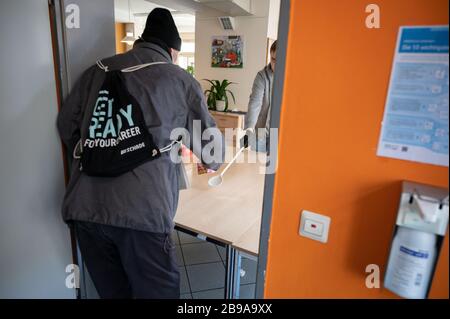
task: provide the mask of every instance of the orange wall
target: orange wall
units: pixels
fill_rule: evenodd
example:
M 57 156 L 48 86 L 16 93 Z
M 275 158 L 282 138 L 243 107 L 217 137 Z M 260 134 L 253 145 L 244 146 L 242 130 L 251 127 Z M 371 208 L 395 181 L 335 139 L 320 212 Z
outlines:
M 278 173 L 276 177 L 265 295 L 268 298 L 390 298 L 396 296 L 384 289 L 366 289 L 365 284 L 365 267 L 369 264 L 379 264 L 384 274 L 396 215 L 402 179 L 448 187 L 448 168 L 378 157 L 376 153 L 398 30 L 400 25 L 425 25 L 448 24 L 448 0 L 379 0 L 372 2 L 365 0 L 292 0 L 286 75 L 280 127 L 280 148 Z M 328 244 L 323 244 L 298 236 L 300 214 L 303 208 L 330 216 L 332 220 Z M 442 250 L 430 297 L 449 297 L 448 234 Z M 376 2 L 381 8 L 381 30 L 365 28 L 365 6 Z
M 118 54 L 127 52 L 126 51 L 126 45 L 127 44 L 119 42 L 126 36 L 126 30 L 125 23 L 115 23 L 115 28 L 116 48 L 116 53 Z

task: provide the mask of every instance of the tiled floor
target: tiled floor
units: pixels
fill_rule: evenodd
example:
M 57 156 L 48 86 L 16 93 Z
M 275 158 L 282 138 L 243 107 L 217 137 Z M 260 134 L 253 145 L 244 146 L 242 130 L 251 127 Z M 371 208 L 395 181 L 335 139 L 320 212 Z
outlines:
M 225 273 L 226 252 L 224 248 L 201 240 L 197 238 L 175 230 L 172 237 L 176 245 L 177 261 L 180 268 L 180 291 L 182 299 L 224 299 Z M 240 299 L 254 299 L 255 284 L 256 278 L 256 261 L 244 258 L 242 260 L 242 268 L 245 272 L 245 276 L 241 277 Z

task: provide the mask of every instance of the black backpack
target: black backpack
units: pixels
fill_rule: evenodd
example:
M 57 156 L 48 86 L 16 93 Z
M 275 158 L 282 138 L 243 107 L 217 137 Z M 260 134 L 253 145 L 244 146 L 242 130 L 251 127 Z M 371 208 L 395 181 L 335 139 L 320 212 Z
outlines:
M 88 105 L 86 109 L 85 121 L 88 120 L 81 132 L 81 139 L 74 152 L 74 157 L 80 159 L 80 170 L 90 176 L 105 177 L 115 177 L 127 172 L 149 161 L 155 160 L 161 156 L 161 152 L 154 142 L 145 122 L 142 110 L 138 102 L 128 91 L 125 84 L 124 73 L 133 72 L 152 65 L 166 63 L 162 62 L 150 63 L 136 66 L 122 70 L 109 71 L 99 60 L 96 64 L 105 71 L 105 79 L 99 91 L 93 106 Z

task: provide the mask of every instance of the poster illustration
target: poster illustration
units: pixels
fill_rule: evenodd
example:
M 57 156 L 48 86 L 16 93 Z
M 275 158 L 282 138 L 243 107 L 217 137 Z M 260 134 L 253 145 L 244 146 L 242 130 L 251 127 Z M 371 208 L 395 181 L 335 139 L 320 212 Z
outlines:
M 241 36 L 214 36 L 212 39 L 212 61 L 211 66 L 215 68 L 243 68 L 243 48 L 244 44 Z

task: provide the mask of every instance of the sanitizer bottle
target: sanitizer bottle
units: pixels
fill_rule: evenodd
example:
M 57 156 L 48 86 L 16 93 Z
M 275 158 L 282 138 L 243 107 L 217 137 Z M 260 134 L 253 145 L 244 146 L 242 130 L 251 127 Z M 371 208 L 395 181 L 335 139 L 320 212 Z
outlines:
M 384 286 L 402 297 L 410 299 L 422 299 L 426 298 L 431 278 L 437 252 L 436 249 L 437 237 L 435 234 L 399 226 L 392 245 L 389 259 L 389 263 L 385 278 Z

